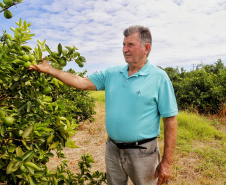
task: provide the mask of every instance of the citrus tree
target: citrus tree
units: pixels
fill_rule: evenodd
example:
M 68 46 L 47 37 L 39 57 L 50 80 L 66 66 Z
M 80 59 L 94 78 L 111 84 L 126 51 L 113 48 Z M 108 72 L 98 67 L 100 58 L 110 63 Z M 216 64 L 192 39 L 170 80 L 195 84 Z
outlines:
M 67 163 L 63 152 L 62 151 L 65 146 L 72 147 L 76 147 L 74 142 L 70 140 L 70 137 L 75 134 L 78 123 L 83 119 L 92 119 L 93 109 L 94 104 L 92 99 L 88 97 L 87 93 L 70 88 L 52 76 L 34 71 L 25 70 L 32 64 L 42 62 L 42 58 L 48 60 L 52 66 L 62 70 L 68 62 L 75 61 L 81 68 L 85 62 L 85 58 L 79 54 L 75 46 L 70 47 L 65 45 L 64 49 L 60 43 L 56 51 L 52 51 L 44 42 L 38 40 L 37 45 L 33 50 L 26 42 L 34 37 L 29 28 L 31 24 L 20 19 L 16 24 L 16 28 L 10 27 L 14 34 L 12 35 L 4 31 L 0 41 L 0 175 L 0 182 L 6 182 L 10 184 L 83 184 L 87 181 L 91 184 L 101 184 L 106 178 L 104 173 L 98 171 L 91 173 L 89 169 L 91 167 L 90 163 L 94 162 L 91 155 L 83 156 L 79 165 L 81 173 L 74 175 L 71 171 L 67 170 Z M 55 172 L 50 171 L 47 166 L 49 159 L 53 157 L 55 152 L 58 157 L 63 159 L 60 166 L 57 167 Z M 44 57 L 43 53 L 48 53 Z M 74 73 L 76 71 L 68 71 Z M 65 107 L 69 104 L 69 108 Z M 83 73 L 78 75 L 85 75 Z
M 218 114 L 223 112 L 225 106 L 226 100 L 226 87 L 225 83 L 226 79 L 226 68 L 220 58 L 218 61 L 210 65 L 206 65 L 202 64 L 198 65 L 196 69 L 187 72 L 181 69 L 181 73 L 177 68 L 168 67 L 164 69 L 167 73 L 173 84 L 179 108 L 184 109 L 191 108 L 196 110 L 200 113 Z

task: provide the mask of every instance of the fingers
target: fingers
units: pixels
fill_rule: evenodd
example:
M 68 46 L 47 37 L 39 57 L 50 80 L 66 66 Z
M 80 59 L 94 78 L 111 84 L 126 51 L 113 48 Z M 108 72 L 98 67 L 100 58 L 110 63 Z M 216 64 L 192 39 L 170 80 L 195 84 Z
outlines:
M 157 185 L 161 185 L 165 183 L 167 180 L 160 177 L 159 177 Z
M 154 176 L 155 179 L 158 178 L 159 174 L 159 170 L 157 166 Z
M 165 183 L 166 184 L 168 184 L 168 179 L 163 179 L 159 178 L 158 181 L 157 185 L 161 185 Z
M 169 178 L 171 173 L 165 168 L 164 169 L 161 163 L 160 163 L 156 169 L 154 177 L 155 179 L 158 178 L 158 182 L 157 185 L 161 185 L 165 183 L 169 184 L 168 183 L 168 178 Z
M 38 68 L 37 64 L 33 64 L 35 65 L 31 65 L 27 70 L 37 70 L 38 72 Z

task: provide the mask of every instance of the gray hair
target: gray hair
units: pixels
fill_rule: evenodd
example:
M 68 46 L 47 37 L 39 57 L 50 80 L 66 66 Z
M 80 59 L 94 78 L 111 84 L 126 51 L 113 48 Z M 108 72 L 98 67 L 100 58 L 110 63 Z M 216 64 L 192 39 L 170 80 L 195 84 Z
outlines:
M 152 36 L 150 31 L 148 27 L 141 26 L 139 25 L 134 25 L 136 26 L 131 26 L 125 29 L 123 33 L 125 37 L 126 37 L 134 33 L 139 33 L 139 38 L 142 44 L 150 43 L 152 46 Z M 147 56 L 149 55 L 150 51 L 149 52 Z

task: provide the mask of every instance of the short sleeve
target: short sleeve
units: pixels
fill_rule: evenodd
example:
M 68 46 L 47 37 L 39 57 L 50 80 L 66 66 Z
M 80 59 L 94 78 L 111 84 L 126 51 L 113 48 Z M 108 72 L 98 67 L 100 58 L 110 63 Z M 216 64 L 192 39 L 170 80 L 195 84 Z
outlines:
M 99 89 L 100 90 L 104 90 L 105 88 L 106 74 L 107 74 L 106 70 L 102 71 L 101 71 L 97 73 L 94 73 L 88 76 L 88 77 L 96 87 L 98 92 Z
M 169 80 L 165 80 L 160 87 L 159 91 L 158 104 L 158 108 L 161 116 L 164 117 L 170 117 L 174 116 L 178 114 L 178 110 L 176 98 L 174 92 L 173 85 L 172 87 L 172 82 L 168 79 Z

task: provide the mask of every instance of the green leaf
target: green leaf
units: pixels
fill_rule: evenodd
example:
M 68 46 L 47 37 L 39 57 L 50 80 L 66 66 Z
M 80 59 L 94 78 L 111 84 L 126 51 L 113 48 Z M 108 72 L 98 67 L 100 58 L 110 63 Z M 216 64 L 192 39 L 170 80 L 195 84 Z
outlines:
M 24 165 L 34 169 L 36 170 L 40 170 L 40 168 L 35 164 L 31 162 L 25 162 Z
M 39 54 L 38 48 L 35 47 L 34 50 L 35 50 L 35 54 L 36 58 L 40 59 Z
M 37 40 L 38 44 L 42 45 L 41 39 L 40 41 L 39 39 Z
M 12 168 L 14 164 L 12 160 L 8 165 L 6 169 L 6 174 L 8 174 L 12 173 Z
M 22 25 L 22 19 L 20 17 L 19 23 L 19 27 L 23 26 Z
M 52 51 L 50 50 L 49 46 L 45 44 L 45 47 L 48 53 L 51 55 Z
M 49 150 L 52 149 L 54 149 L 58 146 L 59 142 L 60 141 L 57 141 L 53 143 L 49 146 Z
M 12 153 L 16 150 L 17 146 L 18 145 L 12 144 L 14 145 L 10 145 L 8 148 L 8 152 L 11 153 Z
M 60 56 L 62 53 L 62 46 L 59 42 L 58 47 L 58 55 Z
M 27 105 L 27 112 L 30 112 L 31 106 L 32 105 L 30 100 L 29 102 L 28 100 Z
M 20 164 L 20 162 L 16 162 L 12 167 L 11 169 L 13 173 L 14 172 L 19 168 Z
M 3 135 L 5 134 L 6 130 L 5 125 L 0 125 L 0 134 Z
M 23 161 L 24 161 L 30 157 L 33 153 L 34 152 L 30 150 L 26 152 L 22 157 Z
M 47 152 L 45 156 L 48 157 L 53 158 L 54 156 L 54 154 L 49 152 L 48 154 Z
M 34 173 L 34 177 L 41 177 L 46 174 L 45 173 L 44 171 L 35 171 Z
M 42 44 L 42 46 L 45 45 L 46 39 L 45 39 Z
M 22 157 L 15 157 L 12 159 L 18 162 L 22 162 L 23 161 Z
M 22 135 L 22 138 L 24 138 L 28 137 L 31 133 L 33 129 L 33 125 L 31 125 L 27 127 L 24 131 Z
M 42 51 L 39 45 L 38 46 L 38 51 L 40 60 L 42 57 Z
M 25 166 L 28 171 L 32 174 L 34 175 L 34 171 L 36 171 L 34 169 L 28 166 Z
M 28 22 L 24 21 L 24 31 L 26 31 L 28 27 L 27 23 Z
M 21 147 L 19 145 L 16 149 L 16 154 L 18 157 L 22 157 L 24 154 L 24 153 Z
M 18 108 L 18 112 L 22 111 L 25 107 L 27 104 L 26 102 L 24 103 Z
M 57 182 L 57 180 L 54 176 L 53 179 L 53 184 L 55 185 L 59 184 Z
M 51 135 L 47 138 L 46 143 L 47 145 L 51 143 L 54 137 L 55 137 L 53 133 L 52 135 Z
M 0 169 L 2 169 L 5 165 L 0 159 Z
M 12 90 L 14 90 L 16 88 L 20 85 L 20 82 L 16 81 L 18 82 L 13 83 L 11 87 L 9 88 Z
M 37 185 L 37 183 L 36 179 L 32 176 L 33 177 L 29 177 L 29 179 L 30 185 Z

